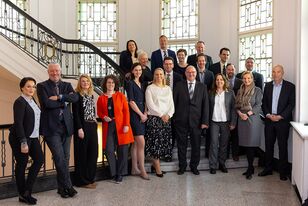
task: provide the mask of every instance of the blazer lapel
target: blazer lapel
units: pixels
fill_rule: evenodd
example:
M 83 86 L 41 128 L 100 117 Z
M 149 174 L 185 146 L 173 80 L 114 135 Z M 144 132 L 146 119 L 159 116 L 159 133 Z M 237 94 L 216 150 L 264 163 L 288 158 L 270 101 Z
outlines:
M 281 102 L 283 98 L 284 93 L 285 94 L 287 94 L 286 89 L 286 85 L 284 81 L 283 80 L 281 90 L 279 96 L 277 108 L 277 113 L 280 113 L 280 109 L 279 111 L 281 104 Z
M 271 114 L 272 112 L 272 104 L 273 90 L 273 81 L 271 81 L 269 87 L 270 85 L 269 94 L 269 104 L 270 108 L 269 109 Z

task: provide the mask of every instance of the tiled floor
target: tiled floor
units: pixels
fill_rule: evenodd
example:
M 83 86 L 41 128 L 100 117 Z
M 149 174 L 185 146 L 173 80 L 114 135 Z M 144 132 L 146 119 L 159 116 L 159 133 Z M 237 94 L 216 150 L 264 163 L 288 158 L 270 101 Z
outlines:
M 46 192 L 39 193 L 34 195 L 38 200 L 38 205 L 49 206 L 77 206 L 81 205 L 94 206 L 120 206 L 124 205 L 133 206 L 207 206 L 218 206 L 222 205 L 235 206 L 267 206 L 301 206 L 293 187 L 289 181 L 284 182 L 279 180 L 279 175 L 276 173 L 271 176 L 263 177 L 253 176 L 252 180 L 246 180 L 242 173 L 246 169 L 229 169 L 229 174 L 223 174 L 218 171 L 216 175 L 212 175 L 207 171 L 201 171 L 198 177 L 187 171 L 184 175 L 179 176 L 174 172 L 167 173 L 162 179 L 150 174 L 151 180 L 149 181 L 142 180 L 140 177 L 125 177 L 124 182 L 118 186 L 110 181 L 102 181 L 98 182 L 97 189 L 93 190 L 90 189 L 76 188 L 79 193 L 75 198 L 63 199 L 57 194 L 55 190 Z M 17 198 L 11 198 L 0 201 L 1 206 L 8 205 L 6 206 L 21 205 L 17 202 Z M 258 168 L 256 172 L 261 171 Z

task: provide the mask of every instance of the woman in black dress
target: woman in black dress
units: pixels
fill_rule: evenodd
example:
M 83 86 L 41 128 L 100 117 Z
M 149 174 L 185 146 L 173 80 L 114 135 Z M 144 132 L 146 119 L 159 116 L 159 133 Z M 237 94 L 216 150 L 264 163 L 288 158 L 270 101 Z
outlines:
M 138 62 L 138 57 L 137 53 L 138 49 L 137 43 L 133 40 L 128 40 L 126 46 L 126 50 L 122 51 L 120 55 L 120 67 L 123 71 L 125 74 L 129 73 L 133 64 L 134 63 Z
M 98 144 L 97 125 L 96 120 L 95 105 L 93 93 L 93 86 L 91 78 L 88 75 L 84 74 L 79 78 L 76 90 L 78 94 L 79 98 L 78 102 L 73 104 L 74 128 L 74 143 L 75 177 L 75 182 L 76 186 L 92 189 L 96 188 L 95 178 L 97 162 L 98 152 Z
M 144 150 L 145 142 L 144 138 L 145 130 L 145 122 L 147 119 L 147 115 L 145 109 L 145 83 L 141 82 L 142 68 L 139 63 L 135 63 L 132 67 L 131 74 L 131 80 L 128 82 L 127 93 L 130 109 L 130 115 L 131 125 L 133 133 L 135 140 L 131 147 L 132 161 L 132 168 L 131 175 L 140 175 L 140 177 L 146 180 L 150 180 L 145 170 L 144 165 Z
M 20 90 L 22 91 L 22 95 L 17 98 L 14 103 L 13 109 L 14 117 L 14 121 L 13 125 L 10 129 L 9 140 L 16 163 L 15 164 L 15 169 L 16 183 L 19 195 L 19 201 L 31 205 L 36 205 L 37 199 L 31 196 L 33 185 L 36 179 L 38 173 L 43 163 L 44 158 L 39 139 L 40 116 L 41 112 L 40 108 L 37 105 L 33 97 L 36 89 L 36 82 L 33 78 L 29 77 L 24 77 L 20 82 Z M 25 174 L 28 161 L 30 155 L 33 163 L 29 169 L 28 175 L 26 180 Z
M 185 71 L 188 66 L 187 62 L 186 61 L 187 51 L 184 49 L 179 49 L 177 52 L 178 63 L 174 69 L 174 71 L 178 73 L 185 79 L 186 79 L 185 72 Z

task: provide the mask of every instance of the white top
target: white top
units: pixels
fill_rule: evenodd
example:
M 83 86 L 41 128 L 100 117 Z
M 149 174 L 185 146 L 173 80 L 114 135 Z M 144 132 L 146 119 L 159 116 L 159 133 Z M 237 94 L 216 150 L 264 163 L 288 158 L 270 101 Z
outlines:
M 221 92 L 223 93 L 217 94 L 216 93 L 214 102 L 215 100 L 214 108 L 213 112 L 212 121 L 219 122 L 226 122 L 227 120 L 226 114 L 225 101 L 225 91 Z
M 151 115 L 161 117 L 166 114 L 171 118 L 173 116 L 174 112 L 174 104 L 173 100 L 172 91 L 170 87 L 168 86 L 163 87 L 159 87 L 154 84 L 152 84 L 147 87 L 145 94 L 146 101 L 146 105 L 148 109 L 148 115 Z

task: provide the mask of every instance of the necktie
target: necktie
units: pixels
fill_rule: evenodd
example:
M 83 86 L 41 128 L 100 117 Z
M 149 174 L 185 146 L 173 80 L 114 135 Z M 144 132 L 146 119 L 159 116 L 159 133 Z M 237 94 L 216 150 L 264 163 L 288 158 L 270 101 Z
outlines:
M 166 79 L 166 85 L 170 86 L 170 74 L 168 72 Z
M 223 71 L 222 71 L 225 76 L 226 73 L 226 67 L 227 66 L 223 65 Z
M 200 72 L 200 82 L 202 82 L 203 84 L 204 80 L 204 72 Z
M 165 58 L 167 57 L 167 53 L 165 49 L 163 52 L 164 59 Z
M 189 89 L 188 87 L 189 92 L 189 96 L 191 100 L 193 97 L 194 92 L 193 88 L 193 84 L 191 81 L 189 84 Z
M 58 96 L 60 94 L 59 89 L 59 83 L 57 83 L 59 82 L 55 83 L 55 95 Z
M 229 85 L 232 90 L 233 88 L 233 82 L 231 78 L 229 81 Z

